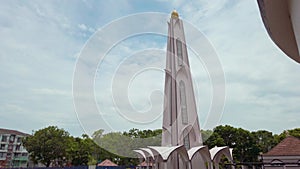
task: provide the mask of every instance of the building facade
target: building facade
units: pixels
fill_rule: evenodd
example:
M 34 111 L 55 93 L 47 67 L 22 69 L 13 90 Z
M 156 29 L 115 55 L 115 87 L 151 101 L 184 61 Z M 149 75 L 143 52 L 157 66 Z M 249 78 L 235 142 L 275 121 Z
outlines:
M 0 168 L 7 167 L 27 167 L 28 159 L 28 153 L 24 147 L 23 148 L 22 139 L 30 134 L 23 133 L 15 130 L 4 129 L 0 129 Z
M 277 145 L 268 152 L 264 154 L 263 153 L 262 159 L 264 163 L 264 168 L 267 169 L 300 169 L 300 139 L 292 136 L 289 136 L 283 140 Z

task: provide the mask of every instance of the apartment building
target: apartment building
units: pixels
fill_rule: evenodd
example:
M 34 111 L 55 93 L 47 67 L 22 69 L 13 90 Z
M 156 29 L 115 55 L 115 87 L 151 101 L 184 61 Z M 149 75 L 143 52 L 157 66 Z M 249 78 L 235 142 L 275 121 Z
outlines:
M 14 130 L 12 130 L 0 128 L 0 168 L 7 167 L 27 167 L 28 159 L 28 153 L 24 147 L 23 146 L 22 141 L 23 137 L 29 136 L 29 134 L 24 133 Z

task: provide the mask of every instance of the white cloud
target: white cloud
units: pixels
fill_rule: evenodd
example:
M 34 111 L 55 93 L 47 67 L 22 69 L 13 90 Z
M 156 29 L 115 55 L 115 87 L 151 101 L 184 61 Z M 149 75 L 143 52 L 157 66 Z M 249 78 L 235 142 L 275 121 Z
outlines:
M 82 31 L 92 33 L 96 32 L 95 31 L 95 29 L 91 27 L 89 27 L 84 24 L 78 24 L 78 28 Z
M 69 92 L 62 90 L 47 88 L 40 88 L 38 89 L 32 89 L 33 93 L 43 95 L 54 95 L 67 96 L 71 96 L 71 92 Z
M 85 31 L 89 28 L 84 24 L 79 24 L 78 26 L 81 30 Z

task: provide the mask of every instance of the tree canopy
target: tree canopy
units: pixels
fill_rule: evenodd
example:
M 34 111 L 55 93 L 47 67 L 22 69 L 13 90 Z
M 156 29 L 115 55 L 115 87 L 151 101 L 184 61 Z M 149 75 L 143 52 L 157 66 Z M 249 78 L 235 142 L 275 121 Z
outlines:
M 46 166 L 47 166 L 48 168 L 51 163 L 56 163 L 56 165 L 61 166 L 66 162 L 65 159 L 67 155 L 67 147 L 70 145 L 69 134 L 68 132 L 62 129 L 60 129 L 54 126 L 50 126 L 48 127 L 37 131 L 31 136 L 26 137 L 23 141 L 23 143 L 29 153 L 31 158 L 35 163 L 40 162 Z
M 55 126 L 50 126 L 43 129 L 41 129 L 33 133 L 34 134 L 23 139 L 23 143 L 26 148 L 26 150 L 30 153 L 30 157 L 34 163 L 38 163 L 39 162 L 43 164 L 48 167 L 51 165 L 56 166 L 62 167 L 70 164 L 71 165 L 76 166 L 83 165 L 87 165 L 89 161 L 94 161 L 92 155 L 95 151 L 95 149 L 99 148 L 87 135 L 83 135 L 82 138 L 70 136 L 68 132 Z
M 114 132 L 106 133 L 102 128 L 93 133 L 92 138 L 85 134 L 80 137 L 73 137 L 66 131 L 55 126 L 50 126 L 34 132 L 33 135 L 24 138 L 23 144 L 30 154 L 31 159 L 36 163 L 39 162 L 47 166 L 51 165 L 61 167 L 69 164 L 74 166 L 95 164 L 104 160 L 109 159 L 120 165 L 134 165 L 138 163 L 136 155 L 132 150 L 149 146 L 157 146 L 161 145 L 161 137 L 162 131 L 161 129 L 153 130 L 141 130 L 133 128 L 128 131 L 120 132 Z M 228 125 L 222 126 L 217 126 L 214 130 L 201 130 L 202 137 L 205 145 L 211 148 L 215 146 L 228 146 L 233 149 L 234 162 L 253 162 L 258 161 L 258 157 L 260 153 L 265 153 L 285 138 L 290 135 L 300 138 L 300 128 L 293 129 L 284 131 L 280 134 L 274 134 L 271 132 L 264 130 L 260 130 L 251 132 L 241 128 L 236 128 Z
M 144 147 L 150 146 L 157 146 L 161 145 L 161 135 L 162 131 L 161 129 L 155 130 L 141 130 L 132 128 L 127 132 L 120 133 L 122 132 L 113 132 L 105 134 L 102 133 L 104 132 L 102 129 L 95 131 L 93 135 L 92 134 L 93 139 L 101 148 L 110 152 L 110 160 L 111 160 L 120 165 L 124 165 L 129 163 L 131 164 L 135 164 L 139 161 L 136 160 L 137 157 L 133 150 Z

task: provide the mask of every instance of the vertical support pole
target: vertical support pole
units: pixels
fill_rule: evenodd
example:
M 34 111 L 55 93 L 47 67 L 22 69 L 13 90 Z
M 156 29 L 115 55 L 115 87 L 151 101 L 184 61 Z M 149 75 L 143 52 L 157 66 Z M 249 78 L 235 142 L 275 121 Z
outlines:
M 210 164 L 211 168 L 212 169 L 214 169 L 214 162 L 212 160 Z
M 149 157 L 146 157 L 146 159 L 147 169 L 149 169 Z
M 168 169 L 167 162 L 168 161 L 163 161 L 164 165 L 164 169 Z
M 192 167 L 191 160 L 188 161 L 188 165 L 189 167 L 187 168 L 192 169 Z

